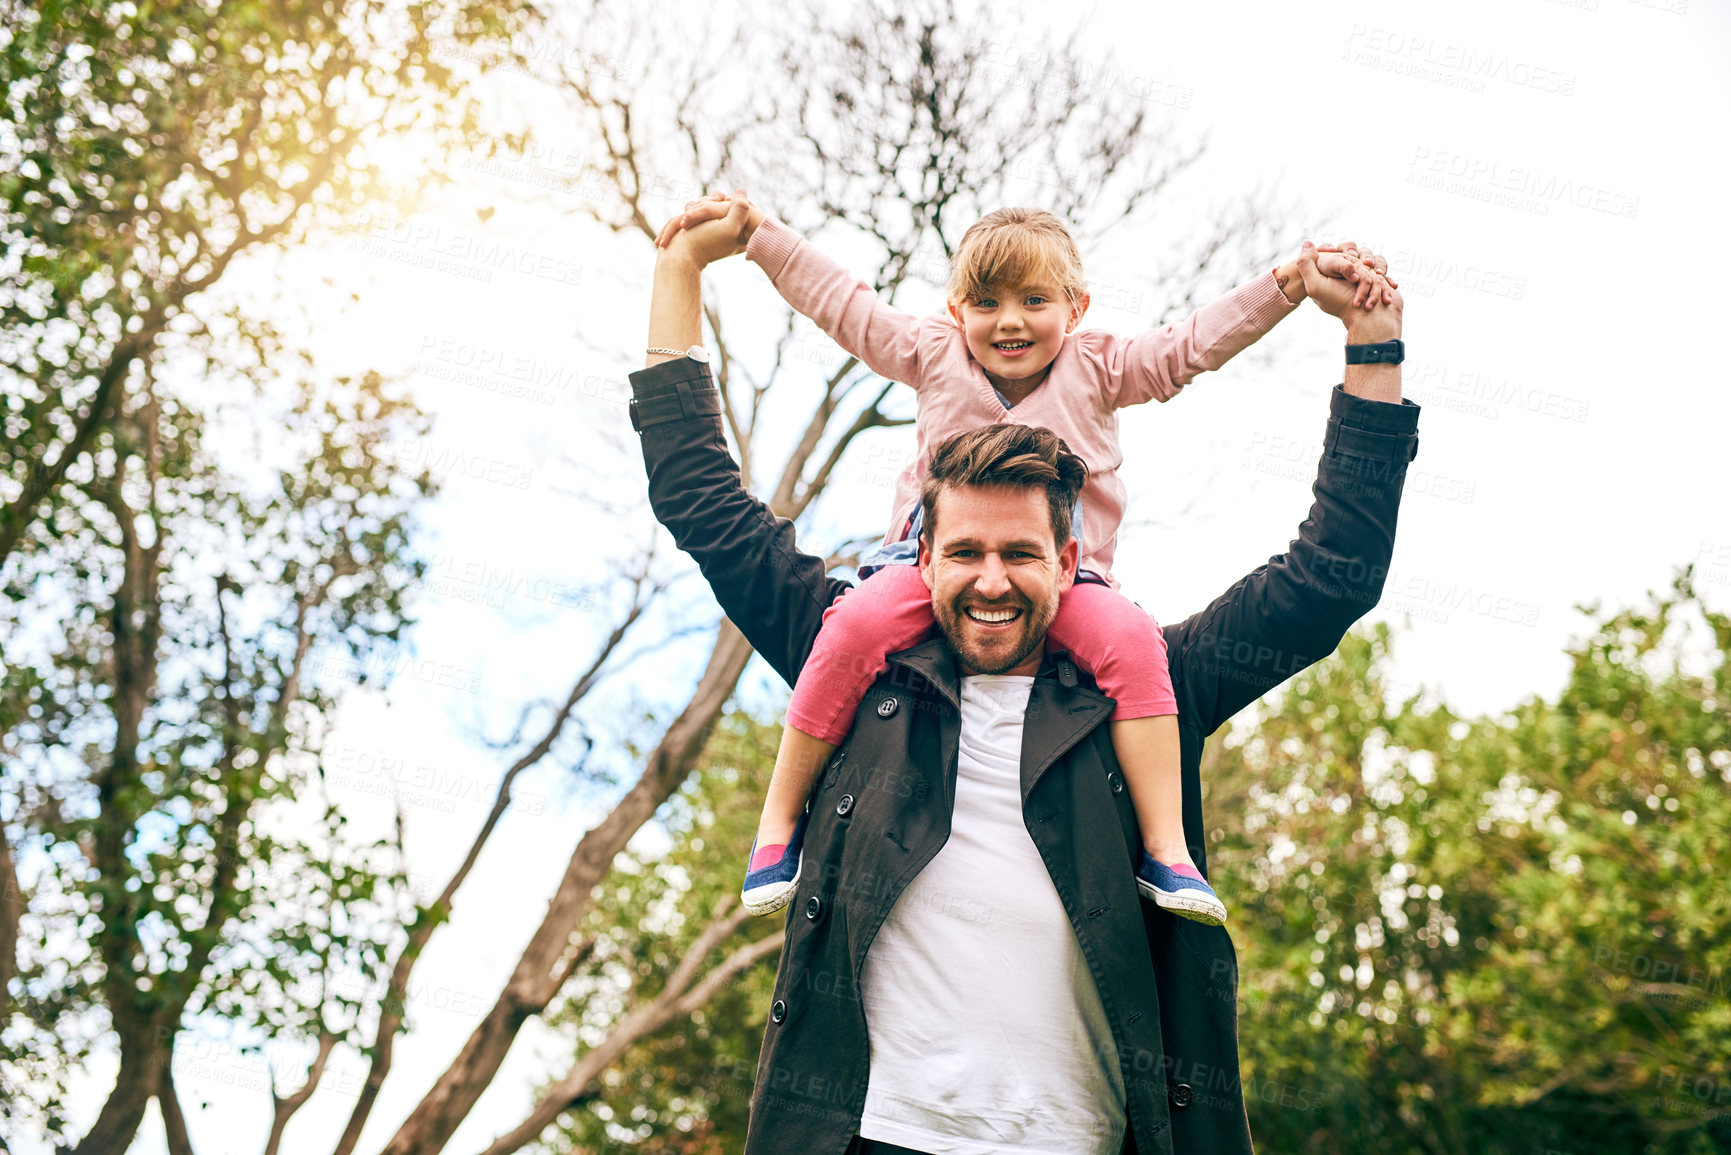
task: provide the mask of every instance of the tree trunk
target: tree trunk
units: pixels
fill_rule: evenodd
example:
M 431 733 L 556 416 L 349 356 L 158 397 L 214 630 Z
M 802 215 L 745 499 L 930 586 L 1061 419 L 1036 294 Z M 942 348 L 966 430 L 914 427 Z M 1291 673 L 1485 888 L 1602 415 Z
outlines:
M 159 1084 L 160 1072 L 155 1065 L 166 1060 L 163 1052 L 155 1044 L 150 1026 L 143 1022 L 136 1022 L 121 1034 L 121 1062 L 113 1090 L 105 1102 L 94 1124 L 74 1150 L 72 1155 L 126 1155 Z
M 599 681 L 606 664 L 645 609 L 644 588 L 649 578 L 646 570 L 639 578 L 632 609 L 611 634 L 588 669 L 580 677 L 540 741 L 512 764 L 500 781 L 494 805 L 463 860 L 433 903 L 418 913 L 408 929 L 408 939 L 392 968 L 375 1033 L 367 1076 L 333 1154 L 352 1155 L 393 1062 L 395 1040 L 404 1018 L 404 1002 L 412 971 L 436 929 L 443 924 L 459 891 L 509 805 L 513 783 L 520 773 L 539 762 L 551 750 L 578 705 Z M 660 589 L 656 586 L 648 595 L 651 599 Z
M 170 1155 L 194 1155 L 188 1133 L 184 1116 L 172 1078 L 172 1047 L 164 1057 L 160 1069 L 160 1081 L 157 1098 L 164 1125 L 166 1142 Z
M 684 781 L 753 651 L 733 623 L 723 620 L 709 664 L 690 703 L 668 730 L 635 785 L 608 816 L 580 840 L 546 914 L 500 996 L 455 1059 L 406 1120 L 384 1150 L 384 1155 L 428 1155 L 442 1150 L 496 1074 L 523 1023 L 543 1010 L 566 978 L 560 962 L 589 903 L 593 887 L 602 880 L 627 842 Z
M 4 824 L 0 821 L 0 1022 L 8 1014 L 10 1005 L 9 982 L 17 970 L 17 946 L 21 916 L 24 904 L 10 846 L 5 834 Z

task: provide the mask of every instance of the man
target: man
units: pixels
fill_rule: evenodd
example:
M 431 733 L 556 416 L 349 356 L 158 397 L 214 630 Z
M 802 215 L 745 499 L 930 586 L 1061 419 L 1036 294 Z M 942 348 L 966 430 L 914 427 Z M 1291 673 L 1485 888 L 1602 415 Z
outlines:
M 1237 1060 L 1235 954 L 1226 930 L 1176 918 L 1139 899 L 1132 871 L 1141 840 L 1104 723 L 1114 707 L 1062 653 L 1044 654 L 1042 611 L 1000 627 L 967 611 L 982 605 L 1050 606 L 1075 576 L 1064 453 L 1048 432 L 1003 425 L 934 460 L 931 514 L 920 552 L 943 635 L 897 655 L 861 706 L 853 732 L 813 790 L 804 861 L 757 1073 L 747 1150 L 756 1153 L 1071 1151 L 1250 1152 Z M 1198 770 L 1203 740 L 1262 693 L 1334 649 L 1345 630 L 1375 602 L 1388 569 L 1405 466 L 1415 456 L 1417 407 L 1401 399 L 1399 361 L 1349 365 L 1333 396 L 1312 509 L 1295 542 L 1192 618 L 1164 628 L 1182 738 L 1185 831 L 1198 866 L 1206 870 Z M 658 258 L 649 340 L 652 367 L 631 376 L 654 513 L 696 561 L 729 617 L 785 680 L 796 679 L 828 605 L 848 588 L 795 545 L 793 528 L 746 492 L 723 438 L 720 401 L 702 358 L 677 356 L 700 342 L 700 269 L 738 248 L 732 217 L 678 233 Z M 1309 296 L 1346 323 L 1349 346 L 1397 358 L 1402 304 L 1353 310 L 1353 286 L 1319 275 L 1309 248 L 1301 266 Z

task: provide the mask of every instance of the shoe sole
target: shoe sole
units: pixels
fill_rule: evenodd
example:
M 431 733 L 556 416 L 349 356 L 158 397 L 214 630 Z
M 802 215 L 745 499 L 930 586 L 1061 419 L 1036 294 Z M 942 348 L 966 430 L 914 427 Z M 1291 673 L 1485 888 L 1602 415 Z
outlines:
M 1154 902 L 1158 906 L 1178 916 L 1207 925 L 1223 926 L 1228 912 L 1220 901 L 1193 891 L 1169 892 L 1138 878 L 1138 887 L 1142 894 Z
M 771 887 L 758 887 L 751 891 L 742 892 L 742 903 L 747 912 L 755 916 L 773 914 L 785 908 L 792 900 L 796 892 L 803 868 L 802 861 L 792 881 L 784 884 L 771 884 L 780 892 L 768 898 L 752 898 L 752 894 L 760 894 Z

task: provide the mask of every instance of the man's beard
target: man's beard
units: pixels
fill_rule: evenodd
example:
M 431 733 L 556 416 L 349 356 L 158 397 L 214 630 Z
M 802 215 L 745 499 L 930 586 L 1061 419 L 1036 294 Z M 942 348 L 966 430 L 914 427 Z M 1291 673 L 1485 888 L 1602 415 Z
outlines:
M 973 674 L 994 675 L 1001 674 L 1019 665 L 1041 646 L 1058 607 L 1056 591 L 1043 604 L 1035 605 L 1020 595 L 994 603 L 981 604 L 970 588 L 947 602 L 934 602 L 934 612 L 941 629 L 965 670 Z M 992 649 L 981 648 L 972 638 L 969 631 L 975 626 L 967 617 L 961 606 L 970 601 L 978 608 L 1022 610 L 1015 624 L 1020 631 L 1006 636 Z

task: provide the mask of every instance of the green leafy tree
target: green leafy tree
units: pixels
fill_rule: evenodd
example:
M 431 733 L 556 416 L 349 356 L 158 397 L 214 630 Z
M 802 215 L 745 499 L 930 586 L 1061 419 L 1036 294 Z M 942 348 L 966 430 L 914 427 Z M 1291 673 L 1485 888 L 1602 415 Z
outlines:
M 522 4 L 465 0 L 404 4 L 362 0 L 229 5 L 186 0 L 137 6 L 0 0 L 0 372 L 0 563 L 54 534 L 62 486 L 108 448 L 105 432 L 166 346 L 209 347 L 212 323 L 226 311 L 213 293 L 239 257 L 341 227 L 369 204 L 417 196 L 418 188 L 389 185 L 378 176 L 376 153 L 409 129 L 435 151 L 478 136 L 476 102 L 468 96 L 470 45 L 505 43 L 522 21 Z M 238 313 L 232 317 L 254 341 L 272 337 L 264 318 Z M 417 180 L 439 179 L 432 165 Z
M 1203 765 L 1212 873 L 1232 898 L 1238 947 L 1244 1091 L 1259 1146 L 1278 1152 L 1515 1153 L 1698 1155 L 1731 1150 L 1731 905 L 1715 868 L 1731 851 L 1731 619 L 1700 603 L 1686 573 L 1648 607 L 1591 615 L 1589 634 L 1569 648 L 1570 679 L 1553 702 L 1535 696 L 1504 715 L 1467 719 L 1430 700 L 1390 692 L 1391 630 L 1384 624 L 1351 633 L 1337 651 L 1267 699 L 1234 739 L 1211 742 Z M 723 1001 L 631 1049 L 569 1109 L 548 1145 L 559 1151 L 738 1152 L 765 996 L 756 991 L 734 1011 Z M 629 944 L 610 989 L 601 963 L 580 1017 L 574 998 L 559 1018 L 598 1031 L 625 1011 L 619 995 L 643 963 L 644 929 L 664 925 L 670 882 L 635 863 L 598 893 L 593 932 Z M 726 855 L 706 861 L 688 833 L 667 860 L 691 894 L 731 884 L 736 866 Z M 772 745 L 729 761 L 770 766 Z
M 352 1036 L 362 1000 L 334 975 L 371 979 L 407 920 L 392 855 L 346 838 L 341 815 L 311 802 L 305 837 L 281 836 L 268 816 L 310 791 L 322 725 L 351 672 L 388 671 L 422 567 L 409 544 L 414 508 L 433 492 L 428 475 L 399 469 L 382 447 L 426 428 L 422 415 L 373 376 L 315 386 L 309 360 L 264 316 L 234 306 L 220 290 L 240 259 L 339 228 L 368 205 L 417 196 L 438 165 L 387 184 L 377 157 L 407 131 L 436 155 L 478 135 L 470 84 L 490 58 L 467 47 L 506 44 L 525 12 L 515 3 L 326 3 L 0 4 L 0 583 L 7 595 L 0 615 L 0 1068 L 2 1117 L 90 1152 L 124 1151 L 154 1096 L 177 1154 L 187 1143 L 172 1080 L 174 1042 L 190 1016 L 221 1019 L 243 1040 L 289 1035 L 319 1040 L 309 1091 L 336 1041 Z M 97 1047 L 119 1052 L 117 1082 L 86 1135 L 70 1133 L 63 1102 L 67 1074 Z M 224 460 L 214 447 L 251 436 L 253 461 Z M 251 402 L 250 422 L 214 404 L 206 389 Z M 304 1096 L 280 1099 L 270 1149 Z
M 405 600 L 426 568 L 410 546 L 414 509 L 434 491 L 429 473 L 402 469 L 386 443 L 425 430 L 426 420 L 373 376 L 320 390 L 304 382 L 278 412 L 261 413 L 282 456 L 273 477 L 239 480 L 211 454 L 208 425 L 151 384 L 134 392 L 108 434 L 115 449 L 104 485 L 82 483 L 58 515 L 59 536 L 14 565 L 0 607 L 0 655 L 9 671 L 0 700 L 0 775 L 25 885 L 13 914 L 21 928 L 7 1048 L 8 1111 L 64 1133 L 63 1079 L 74 1064 L 111 1039 L 121 1059 L 113 1090 L 78 1150 L 124 1150 L 153 1095 L 173 1132 L 179 1119 L 171 1082 L 175 1040 L 188 1018 L 207 1012 L 226 1019 L 239 1038 L 288 1032 L 339 1038 L 351 1031 L 360 1008 L 333 976 L 374 974 L 400 906 L 392 872 L 343 836 L 341 815 L 314 806 L 306 836 L 283 835 L 264 812 L 309 794 L 325 719 L 351 676 L 388 671 L 408 612 Z
M 1650 607 L 1594 616 L 1591 635 L 1569 648 L 1570 680 L 1554 702 L 1534 697 L 1503 716 L 1467 720 L 1419 698 L 1391 703 L 1384 694 L 1387 627 L 1347 638 L 1337 657 L 1299 676 L 1261 715 L 1243 744 L 1222 747 L 1204 773 L 1215 830 L 1210 860 L 1238 901 L 1246 1091 L 1258 1140 L 1278 1150 L 1681 1152 L 1724 1150 L 1731 1139 L 1731 933 L 1727 898 L 1710 865 L 1731 847 L 1731 731 L 1725 711 L 1731 620 L 1699 603 L 1686 575 Z

